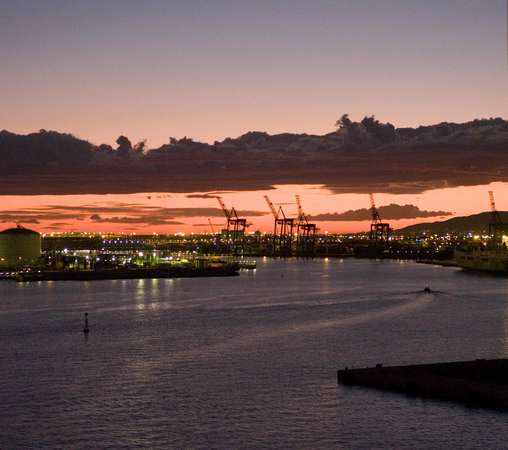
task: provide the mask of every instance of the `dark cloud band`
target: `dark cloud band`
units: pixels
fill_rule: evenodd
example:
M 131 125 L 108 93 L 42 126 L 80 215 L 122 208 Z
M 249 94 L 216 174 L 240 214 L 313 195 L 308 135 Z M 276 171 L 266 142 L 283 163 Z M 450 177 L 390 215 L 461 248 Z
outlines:
M 378 207 L 378 211 L 383 220 L 390 220 L 411 219 L 431 217 L 441 217 L 453 215 L 452 213 L 447 211 L 432 211 L 420 210 L 416 205 L 403 205 L 392 204 Z M 341 213 L 325 213 L 313 216 L 312 215 L 312 220 L 319 221 L 365 221 L 371 219 L 371 213 L 370 209 L 362 208 L 364 209 L 351 210 Z
M 130 145 L 127 138 L 120 139 L 116 150 L 108 146 L 96 146 L 67 134 L 44 131 L 27 135 L 18 135 L 4 131 L 0 132 L 0 194 L 8 195 L 49 194 L 86 194 L 157 192 L 193 193 L 190 198 L 210 198 L 214 191 L 235 190 L 267 190 L 278 184 L 311 184 L 324 185 L 334 192 L 362 193 L 367 192 L 416 193 L 431 189 L 454 186 L 484 184 L 495 181 L 508 181 L 508 122 L 501 119 L 482 119 L 460 124 L 446 123 L 415 128 L 396 128 L 367 116 L 360 122 L 353 122 L 345 115 L 338 122 L 339 130 L 322 136 L 284 133 L 277 135 L 255 132 L 209 145 L 186 138 L 146 151 Z M 40 151 L 50 148 L 54 151 Z

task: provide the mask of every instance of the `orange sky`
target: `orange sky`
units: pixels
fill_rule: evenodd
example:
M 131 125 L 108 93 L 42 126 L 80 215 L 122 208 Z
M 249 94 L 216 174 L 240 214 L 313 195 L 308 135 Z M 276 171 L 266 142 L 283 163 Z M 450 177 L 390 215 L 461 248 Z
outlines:
M 183 194 L 151 193 L 140 193 L 127 195 L 110 194 L 106 195 L 24 196 L 2 196 L 2 211 L 17 211 L 23 216 L 23 210 L 51 206 L 48 211 L 67 213 L 66 208 L 85 206 L 89 208 L 81 221 L 70 218 L 42 220 L 38 224 L 24 223 L 28 227 L 43 232 L 60 231 L 127 232 L 145 233 L 210 232 L 207 222 L 208 216 L 196 217 L 178 217 L 174 219 L 184 223 L 180 225 L 161 225 L 106 223 L 109 217 L 137 217 L 142 207 L 187 208 L 219 207 L 215 199 L 188 198 Z M 238 209 L 260 211 L 264 211 L 267 215 L 256 217 L 248 217 L 251 224 L 249 231 L 272 231 L 273 222 L 263 195 L 268 194 L 274 203 L 294 203 L 294 194 L 299 192 L 306 213 L 312 215 L 329 212 L 342 212 L 352 209 L 369 208 L 369 197 L 364 194 L 334 194 L 318 186 L 285 186 L 269 191 L 232 192 L 221 194 L 228 207 L 234 206 Z M 376 204 L 380 206 L 391 203 L 416 205 L 422 210 L 435 210 L 451 211 L 455 215 L 467 215 L 489 210 L 488 190 L 494 190 L 496 197 L 496 203 L 499 210 L 508 210 L 508 183 L 493 183 L 487 186 L 460 187 L 428 191 L 418 195 L 375 194 Z M 368 229 L 368 222 L 319 222 L 321 232 L 358 232 Z M 120 206 L 121 212 L 107 213 L 96 211 L 105 222 L 97 223 L 90 219 L 94 207 L 99 208 L 110 205 Z M 391 221 L 392 227 L 399 228 L 414 223 L 441 219 L 437 217 L 406 220 Z M 295 216 L 297 212 L 295 204 L 283 205 L 288 215 Z M 224 222 L 223 217 L 211 217 L 218 231 Z M 4 222 L 5 227 L 12 226 L 15 222 Z M 121 205 L 141 205 L 138 209 L 132 206 L 121 207 Z M 194 224 L 204 224 L 197 228 Z
M 207 1 L 126 1 L 78 0 L 74 1 L 28 0 L 21 2 L 2 2 L 0 37 L 0 58 L 4 63 L 0 72 L 0 128 L 23 134 L 44 129 L 68 132 L 96 144 L 113 143 L 121 133 L 135 142 L 147 138 L 149 149 L 168 142 L 170 136 L 187 136 L 206 142 L 237 136 L 248 131 L 326 133 L 333 130 L 335 121 L 346 112 L 355 120 L 374 113 L 379 120 L 403 127 L 508 115 L 508 72 L 506 62 L 506 0 L 473 1 L 453 0 L 409 1 L 405 0 L 273 1 L 223 0 Z M 15 215 L 23 208 L 92 205 L 89 216 L 76 220 L 69 211 L 60 221 L 56 216 L 26 225 L 43 231 L 56 230 L 166 232 L 209 230 L 192 224 L 206 223 L 207 217 L 182 218 L 184 225 L 155 225 L 107 223 L 108 214 L 100 213 L 101 222 L 89 220 L 94 207 L 109 202 L 164 207 L 217 207 L 214 199 L 190 199 L 179 193 L 165 199 L 155 192 L 129 195 L 2 197 L 1 209 Z M 376 195 L 378 205 L 410 203 L 429 210 L 450 210 L 460 215 L 488 210 L 487 186 L 428 191 L 420 195 Z M 298 192 L 308 214 L 338 212 L 370 206 L 366 195 L 334 195 L 318 187 L 287 186 L 268 192 L 275 202 L 290 202 Z M 242 209 L 267 210 L 261 191 L 224 194 L 225 201 Z M 369 223 L 320 223 L 321 231 L 362 231 Z M 271 230 L 271 216 L 251 217 L 252 229 Z M 508 209 L 506 185 L 495 184 L 499 209 Z M 114 214 L 119 218 L 136 216 L 135 207 Z M 393 222 L 396 228 L 414 221 Z

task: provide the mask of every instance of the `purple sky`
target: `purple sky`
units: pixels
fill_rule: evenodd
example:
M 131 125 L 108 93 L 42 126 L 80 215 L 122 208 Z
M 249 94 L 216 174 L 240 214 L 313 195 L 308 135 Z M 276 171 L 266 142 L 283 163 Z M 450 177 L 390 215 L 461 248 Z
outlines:
M 250 131 L 323 133 L 332 130 L 334 121 L 346 111 L 355 119 L 372 114 L 399 127 L 448 121 L 465 121 L 477 117 L 508 116 L 508 67 L 506 59 L 506 2 L 502 0 L 338 0 L 334 1 L 152 0 L 137 1 L 0 0 L 0 99 L 0 129 L 23 133 L 43 128 L 69 132 L 96 143 L 112 143 L 120 133 L 135 141 L 146 137 L 151 147 L 167 142 L 169 136 L 187 136 L 210 142 Z

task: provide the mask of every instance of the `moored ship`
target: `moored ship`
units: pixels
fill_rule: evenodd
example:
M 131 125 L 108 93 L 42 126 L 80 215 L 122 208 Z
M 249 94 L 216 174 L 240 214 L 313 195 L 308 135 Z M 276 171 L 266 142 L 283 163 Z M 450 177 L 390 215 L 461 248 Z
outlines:
M 504 248 L 489 249 L 475 248 L 473 249 L 456 249 L 454 257 L 455 263 L 460 267 L 470 270 L 474 270 L 497 273 L 504 273 L 508 274 L 508 251 Z
M 459 248 L 455 250 L 454 259 L 457 265 L 465 269 L 482 271 L 503 274 L 508 274 L 508 224 L 503 223 L 499 214 L 496 208 L 493 191 L 488 191 L 489 195 L 491 212 L 491 220 L 489 224 L 488 239 L 484 244 L 467 248 Z

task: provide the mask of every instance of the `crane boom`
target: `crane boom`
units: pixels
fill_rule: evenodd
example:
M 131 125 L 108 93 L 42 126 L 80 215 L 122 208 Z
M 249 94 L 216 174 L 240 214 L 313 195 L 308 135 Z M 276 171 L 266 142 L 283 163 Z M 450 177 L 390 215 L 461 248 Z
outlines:
M 375 204 L 374 197 L 372 193 L 369 194 L 369 195 L 371 206 L 371 210 L 372 222 L 377 223 L 375 222 L 380 222 L 381 220 L 380 216 Z
M 298 220 L 304 220 L 305 216 L 301 203 L 301 200 L 299 194 L 295 195 L 295 196 L 298 209 Z
M 228 221 L 230 218 L 230 213 L 227 209 L 221 197 L 217 196 L 216 198 L 218 201 L 225 216 Z
M 230 213 L 229 218 L 239 219 L 238 213 L 237 212 L 235 208 L 233 207 L 232 206 Z
M 492 191 L 488 191 L 489 195 L 491 212 L 492 218 L 492 223 L 495 225 L 499 225 L 502 223 L 501 218 L 498 211 L 497 211 L 495 203 L 494 192 Z
M 210 218 L 208 218 L 208 221 L 212 234 L 215 234 L 215 232 L 212 222 Z
M 274 218 L 277 219 L 278 217 L 277 211 L 276 210 L 273 204 L 270 200 L 268 196 L 266 194 L 264 197 L 267 203 Z
M 371 193 L 369 193 L 370 202 L 371 206 L 371 209 L 375 209 L 376 208 L 373 194 Z
M 488 191 L 489 195 L 490 201 L 491 212 L 496 212 L 496 207 L 495 202 L 494 195 L 493 191 Z

